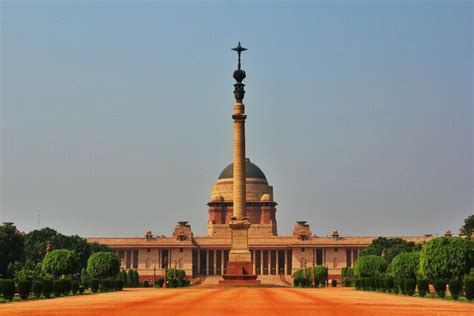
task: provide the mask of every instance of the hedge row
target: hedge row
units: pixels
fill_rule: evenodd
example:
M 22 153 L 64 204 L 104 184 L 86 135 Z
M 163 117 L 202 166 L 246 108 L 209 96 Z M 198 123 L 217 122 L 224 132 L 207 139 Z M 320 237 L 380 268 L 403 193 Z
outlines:
M 51 298 L 53 294 L 55 297 L 66 296 L 71 294 L 75 295 L 84 293 L 85 289 L 77 280 L 63 279 L 55 280 L 45 279 L 47 280 L 38 281 L 22 280 L 18 282 L 18 293 L 21 299 L 26 300 L 33 294 L 35 298 Z M 106 279 L 102 280 L 94 279 L 91 282 L 91 291 L 94 293 L 98 292 L 121 291 L 123 288 L 123 281 L 119 279 Z M 5 300 L 12 301 L 15 295 L 15 282 L 10 279 L 0 279 L 0 295 L 2 295 Z
M 386 277 L 384 278 L 364 278 L 356 279 L 355 284 L 355 288 L 358 290 L 371 291 L 378 291 L 397 294 L 399 293 L 410 296 L 414 296 L 417 289 L 419 297 L 424 297 L 428 294 L 430 294 L 429 281 L 422 279 L 418 280 L 412 279 L 400 279 L 397 284 L 392 277 Z M 461 282 L 457 279 L 453 279 L 448 281 L 444 280 L 434 280 L 433 285 L 436 295 L 441 298 L 445 298 L 448 287 L 452 298 L 456 300 L 463 294 Z M 467 300 L 472 300 L 474 297 L 474 279 L 468 278 L 464 280 L 464 294 Z

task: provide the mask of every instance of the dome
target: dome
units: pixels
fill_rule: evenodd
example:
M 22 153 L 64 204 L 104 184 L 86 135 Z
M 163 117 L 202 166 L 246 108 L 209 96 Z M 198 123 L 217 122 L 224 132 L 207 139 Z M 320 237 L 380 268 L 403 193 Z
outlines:
M 272 201 L 272 198 L 270 194 L 266 193 L 262 195 L 260 199 L 260 201 L 264 202 L 268 202 Z
M 246 172 L 246 178 L 255 178 L 262 179 L 266 181 L 266 177 L 262 170 L 257 166 L 250 161 L 250 159 L 246 158 L 246 162 L 245 166 Z M 233 178 L 233 162 L 223 169 L 223 170 L 220 174 L 218 179 L 222 179 Z

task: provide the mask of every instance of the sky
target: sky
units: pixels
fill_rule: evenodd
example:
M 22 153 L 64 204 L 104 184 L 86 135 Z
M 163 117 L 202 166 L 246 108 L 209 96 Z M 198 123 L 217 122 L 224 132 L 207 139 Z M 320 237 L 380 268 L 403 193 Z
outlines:
M 236 1 L 232 2 L 24 1 L 1 1 L 1 17 L 0 221 L 12 221 L 24 232 L 47 226 L 66 234 L 86 236 L 141 236 L 148 230 L 169 236 L 178 220 L 188 220 L 196 236 L 207 233 L 207 204 L 212 186 L 222 169 L 232 161 L 233 71 L 236 67 L 236 53 L 230 50 L 240 41 L 248 50 L 242 55 L 242 67 L 246 72 L 246 128 L 247 156 L 261 168 L 274 188 L 279 234 L 290 234 L 295 221 L 307 220 L 314 234 L 324 236 L 337 229 L 342 236 L 391 236 L 441 234 L 448 228 L 457 233 L 465 217 L 474 213 L 473 112 L 473 3 L 468 1 L 306 2 Z

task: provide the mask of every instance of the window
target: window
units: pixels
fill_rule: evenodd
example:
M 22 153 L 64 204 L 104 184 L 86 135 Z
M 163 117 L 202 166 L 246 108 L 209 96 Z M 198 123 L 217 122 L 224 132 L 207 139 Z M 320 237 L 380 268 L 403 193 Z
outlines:
M 305 250 L 305 248 L 301 248 L 301 252 L 304 252 Z
M 185 249 L 181 248 L 178 250 L 182 253 L 184 250 Z
M 150 252 L 152 250 L 149 248 L 147 248 L 147 252 Z
M 319 265 L 323 265 L 323 249 L 316 249 L 316 264 Z
M 334 252 L 338 252 L 338 248 L 334 248 Z

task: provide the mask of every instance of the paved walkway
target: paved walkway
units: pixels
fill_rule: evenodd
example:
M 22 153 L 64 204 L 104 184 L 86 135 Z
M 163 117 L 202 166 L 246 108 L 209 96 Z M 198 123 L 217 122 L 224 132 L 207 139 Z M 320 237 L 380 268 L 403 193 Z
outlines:
M 122 292 L 108 293 L 24 302 L 17 302 L 0 304 L 0 315 L 128 315 L 248 315 L 381 315 L 385 316 L 400 315 L 474 315 L 474 304 L 458 302 L 453 302 L 436 299 L 426 299 L 388 294 L 357 291 L 347 288 L 304 289 L 286 288 L 225 288 L 201 289 L 197 288 L 175 289 L 150 289 L 127 289 Z

